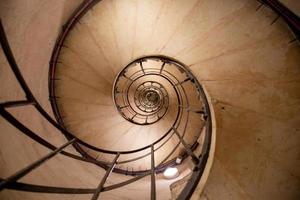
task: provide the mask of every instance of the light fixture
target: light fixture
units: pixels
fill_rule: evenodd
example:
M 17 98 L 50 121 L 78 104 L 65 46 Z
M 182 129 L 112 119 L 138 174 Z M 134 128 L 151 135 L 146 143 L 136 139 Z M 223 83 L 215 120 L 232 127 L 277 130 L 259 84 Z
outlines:
M 179 175 L 178 169 L 175 167 L 168 167 L 164 172 L 163 174 L 166 179 L 172 179 L 178 177 Z
M 182 157 L 177 157 L 175 162 L 177 163 L 175 164 L 181 164 L 182 160 Z

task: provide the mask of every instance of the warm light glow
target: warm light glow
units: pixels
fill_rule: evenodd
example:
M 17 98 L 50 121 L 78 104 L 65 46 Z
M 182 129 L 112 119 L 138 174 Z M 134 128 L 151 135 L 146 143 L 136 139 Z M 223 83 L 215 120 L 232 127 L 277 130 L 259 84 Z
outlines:
M 164 177 L 168 179 L 172 179 L 178 177 L 179 175 L 178 169 L 174 167 L 171 167 L 167 168 L 164 172 Z

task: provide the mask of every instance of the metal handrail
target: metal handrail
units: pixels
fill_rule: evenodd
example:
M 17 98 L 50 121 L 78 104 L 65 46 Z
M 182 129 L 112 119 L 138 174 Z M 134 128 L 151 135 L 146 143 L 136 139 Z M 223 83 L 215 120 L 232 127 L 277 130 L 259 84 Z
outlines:
M 10 102 L 6 102 L 0 105 L 1 111 L 1 115 L 15 126 L 21 130 L 22 132 L 31 131 L 22 124 L 17 120 L 13 121 L 9 119 L 11 115 L 5 110 L 6 107 L 21 106 L 34 105 L 39 112 L 52 124 L 51 119 L 52 119 L 42 108 L 35 99 L 30 90 L 27 86 L 20 72 L 12 54 L 5 35 L 3 30 L 2 23 L 0 27 L 1 44 L 4 52 L 10 64 L 12 69 L 20 84 L 25 90 L 28 94 L 26 96 L 28 100 L 22 101 Z M 42 187 L 44 186 L 30 185 L 32 186 L 16 182 L 20 178 L 26 175 L 49 159 L 56 155 L 57 153 L 61 152 L 63 148 L 75 142 L 78 138 L 74 138 L 68 142 L 61 147 L 54 150 L 47 155 L 26 167 L 15 174 L 1 181 L 0 185 L 0 189 L 9 188 L 15 188 L 21 185 L 27 189 L 25 190 L 36 191 L 38 187 L 39 189 L 44 192 L 48 190 L 52 192 L 59 191 L 59 193 L 74 191 L 75 188 L 61 188 L 59 189 L 54 187 L 50 189 L 48 186 Z M 151 174 L 151 199 L 156 199 L 155 175 L 154 175 L 156 167 L 154 163 L 154 143 L 151 146 L 151 172 L 113 186 L 109 186 L 112 188 L 120 187 L 138 180 L 143 177 Z M 120 153 L 118 153 L 111 165 L 106 174 L 102 179 L 97 189 L 88 190 L 89 192 L 93 192 L 93 196 L 92 199 L 97 199 L 100 193 L 105 191 L 104 185 L 106 180 L 116 164 Z M 85 193 L 87 192 L 87 190 L 80 188 L 79 191 Z M 59 125 L 54 124 L 56 128 Z
M 0 39 L 2 48 L 11 67 L 16 77 L 26 96 L 26 100 L 5 102 L 0 104 L 0 114 L 10 123 L 26 135 L 52 151 L 48 154 L 37 161 L 29 165 L 15 174 L 5 179 L 0 179 L 0 188 L 2 189 L 6 188 L 24 191 L 49 193 L 66 194 L 92 194 L 96 196 L 102 192 L 109 191 L 126 185 L 139 180 L 151 174 L 151 199 L 156 199 L 155 180 L 154 172 L 156 168 L 154 164 L 154 145 L 151 146 L 151 171 L 126 181 L 105 187 L 104 186 L 105 181 L 108 176 L 105 176 L 100 183 L 101 188 L 73 188 L 55 187 L 23 183 L 16 181 L 20 178 L 26 175 L 46 161 L 59 153 L 73 158 L 79 160 L 95 164 L 95 162 L 64 151 L 62 149 L 78 140 L 62 127 L 58 124 L 46 113 L 32 94 L 21 74 L 16 63 L 6 38 L 1 21 L 0 24 Z M 74 138 L 62 146 L 58 148 L 45 140 L 36 134 L 12 116 L 6 109 L 12 107 L 19 107 L 22 106 L 34 106 L 42 115 L 50 123 L 69 137 Z M 206 130 L 202 152 L 200 156 L 195 155 L 184 143 L 184 141 L 178 132 L 174 133 L 181 139 L 179 144 L 183 144 L 187 149 L 192 157 L 197 161 L 191 177 L 178 197 L 179 200 L 190 198 L 198 183 L 204 170 L 209 154 L 211 142 L 212 123 L 211 120 L 210 109 L 202 87 L 196 79 L 194 81 L 204 100 L 205 107 L 203 112 L 206 114 Z M 294 32 L 296 36 L 294 41 L 299 39 L 300 27 L 300 22 L 299 17 L 294 14 L 284 6 L 278 0 L 260 0 L 261 3 L 267 5 L 280 15 L 289 25 Z M 76 11 L 65 27 L 60 39 L 57 44 L 59 48 L 60 48 L 68 32 L 74 25 L 76 21 L 94 5 L 100 0 L 90 0 L 84 2 Z M 114 160 L 111 164 L 112 167 L 107 171 L 108 175 L 112 170 L 113 166 L 117 163 L 117 159 L 120 154 L 118 151 Z M 49 84 L 50 90 L 53 85 Z M 57 53 L 54 57 L 59 55 Z
M 284 4 L 277 0 L 256 0 L 261 3 L 260 4 L 256 10 L 256 11 L 260 10 L 263 6 L 267 6 L 275 12 L 278 16 L 272 21 L 271 25 L 275 23 L 280 17 L 286 22 L 292 31 L 295 35 L 295 38 L 290 41 L 289 43 L 292 43 L 296 41 L 299 41 L 300 37 L 300 20 L 299 16 L 294 13 L 284 5 Z
M 182 87 L 182 83 L 174 76 L 169 72 L 166 70 L 164 70 L 164 73 L 160 73 L 160 77 L 161 76 L 168 80 L 173 86 L 177 94 L 177 98 L 179 97 L 179 108 L 180 106 L 183 111 L 183 108 L 180 103 L 181 102 L 183 102 L 183 98 L 181 92 L 176 88 L 180 86 L 182 90 L 184 95 L 187 106 L 188 108 L 189 106 L 189 100 L 186 93 L 185 89 Z M 176 128 L 180 126 L 182 115 L 182 111 L 181 111 L 180 111 L 174 122 L 174 123 L 168 131 L 163 135 L 163 139 L 168 135 L 170 134 L 174 127 Z M 142 76 L 149 75 L 157 75 L 156 70 L 152 68 L 148 68 L 144 71 L 143 75 L 135 77 L 135 79 L 137 79 Z M 133 175 L 141 174 L 147 172 L 147 170 L 139 171 L 131 171 L 128 173 L 128 171 L 120 171 L 119 167 L 114 169 L 118 172 Z M 147 153 L 143 155 L 135 158 L 120 162 L 119 164 L 137 160 L 145 157 L 149 155 L 151 153 Z M 183 136 L 185 135 L 188 122 L 189 112 L 190 110 L 186 110 L 188 113 L 186 121 L 184 126 Z M 177 148 L 180 143 L 180 141 L 174 148 L 168 156 L 163 161 L 160 165 L 168 159 Z M 152 58 L 150 59 L 156 58 L 161 60 L 162 56 L 147 56 L 149 57 L 144 57 L 143 60 L 145 60 L 148 58 Z M 161 171 L 164 169 L 168 167 L 168 164 L 161 169 L 157 169 L 157 171 Z M 169 166 L 174 164 L 176 159 L 173 159 L 173 161 L 169 163 Z M 139 73 L 142 70 L 135 72 L 132 76 Z M 171 78 L 167 75 L 172 76 L 172 78 L 177 82 L 173 82 Z M 164 145 L 160 145 L 159 147 L 154 150 L 155 151 L 156 151 L 161 147 Z M 187 152 L 181 156 L 185 158 L 187 154 Z M 167 142 L 172 137 L 169 137 L 163 144 Z M 192 146 L 193 146 L 194 148 L 197 143 L 197 140 Z M 204 111 L 203 113 L 199 113 L 201 114 L 205 114 Z M 201 130 L 198 132 L 201 133 Z M 121 74 L 122 72 L 118 73 Z M 174 133 L 173 131 L 172 136 Z M 93 157 L 90 158 L 93 159 Z M 152 143 L 155 144 L 157 143 Z
M 174 87 L 176 94 L 178 103 L 182 102 L 182 96 L 180 92 L 179 93 L 175 86 L 175 85 L 167 74 L 158 73 L 154 70 L 150 68 L 146 68 L 148 69 L 144 69 L 143 72 L 143 74 L 133 78 L 133 76 L 134 76 L 140 73 L 142 70 L 139 70 L 137 71 L 129 77 L 132 80 L 138 80 L 136 79 L 142 78 L 149 75 L 154 75 L 159 76 L 164 78 Z M 133 82 L 134 81 L 131 81 L 129 85 L 127 87 L 125 91 L 124 91 L 127 95 L 124 95 L 124 103 L 129 105 L 130 110 L 134 110 L 128 101 L 128 91 L 127 91 L 131 86 Z M 148 56 L 135 60 L 134 62 L 138 62 L 140 60 L 150 59 L 157 58 L 163 58 L 163 56 Z M 122 72 L 122 70 L 117 77 L 116 81 L 118 81 L 120 79 Z M 123 69 L 125 71 L 127 68 L 131 66 L 133 62 L 130 63 Z M 118 109 L 118 112 L 122 115 L 124 114 Z M 152 70 L 153 70 L 153 73 L 152 73 L 147 71 Z M 179 115 L 180 110 L 178 110 L 177 116 Z M 174 77 L 177 81 L 177 78 L 173 76 L 173 79 Z M 160 117 L 162 117 L 167 113 L 165 112 L 163 116 Z M 179 119 L 177 117 L 176 121 Z M 113 103 L 116 105 L 116 102 Z M 133 120 L 132 123 L 135 123 Z M 113 94 L 116 95 L 116 93 Z M 115 92 L 115 87 L 114 90 Z M 165 72 L 167 72 L 166 70 Z
M 52 119 L 40 105 L 31 92 L 20 72 L 10 48 L 1 22 L 0 23 L 0 42 L 6 57 L 20 85 L 23 89 L 26 95 L 26 100 L 6 102 L 0 104 L 0 114 L 9 122 L 29 137 L 52 150 L 50 153 L 33 163 L 7 178 L 5 179 L 1 179 L 0 186 L 0 190 L 7 188 L 27 191 L 38 192 L 64 193 L 93 193 L 93 199 L 97 199 L 100 193 L 126 185 L 136 181 L 148 175 L 151 175 L 151 199 L 156 199 L 155 177 L 156 169 L 157 168 L 154 163 L 154 144 L 151 145 L 151 171 L 139 176 L 123 182 L 106 187 L 104 185 L 107 178 L 117 163 L 117 159 L 122 152 L 117 153 L 115 158 L 107 172 L 96 189 L 73 188 L 63 188 L 35 185 L 16 182 L 17 180 L 26 175 L 46 161 L 59 153 L 75 158 L 75 155 L 62 151 L 67 146 L 80 140 L 75 137 L 65 144 L 58 148 L 55 147 L 37 135 L 16 119 L 5 109 L 9 107 L 15 107 L 33 105 L 46 120 L 59 130 L 70 135 L 70 133 L 64 129 Z M 82 158 L 81 160 L 89 162 L 89 159 Z M 162 162 L 158 165 L 164 164 Z M 75 189 L 79 190 L 75 192 Z
M 177 95 L 179 107 L 176 119 L 175 119 L 174 123 L 171 127 L 163 137 L 164 139 L 173 129 L 173 127 L 177 128 L 180 124 L 181 123 L 182 113 L 183 107 L 182 107 L 180 102 L 183 102 L 183 97 L 184 95 L 185 99 L 187 105 L 185 106 L 189 107 L 189 100 L 187 96 L 186 92 L 182 85 L 182 84 L 187 81 L 180 81 L 171 73 L 167 70 L 163 70 L 158 74 L 157 71 L 158 69 L 151 68 L 147 68 L 147 69 L 135 71 L 130 77 L 126 77 L 130 80 L 131 80 L 129 84 L 126 88 L 129 88 L 133 82 L 133 80 L 136 80 L 142 77 L 149 75 L 158 75 L 162 77 L 166 79 L 173 87 Z M 148 56 L 146 57 L 140 58 L 132 62 L 124 68 L 124 70 L 119 73 L 116 80 L 117 80 L 121 77 L 123 77 L 123 71 L 126 71 L 127 68 L 135 62 L 139 62 L 137 60 L 141 60 L 145 61 L 148 59 L 168 60 L 168 63 L 176 63 L 176 67 L 178 67 L 182 68 L 182 71 L 188 71 L 184 68 L 178 64 L 175 60 L 170 60 L 172 59 L 162 56 Z M 145 155 L 130 159 L 121 163 L 125 163 L 129 161 L 134 161 L 145 157 L 149 155 L 150 155 L 150 153 L 146 153 Z M 185 123 L 185 127 L 183 132 L 183 136 L 185 135 L 186 127 L 188 123 L 189 110 L 187 110 L 188 112 L 187 118 Z M 130 174 L 138 174 L 143 173 L 148 170 L 143 170 L 145 171 L 131 171 Z M 172 151 L 173 152 L 175 151 L 178 146 L 179 142 Z M 183 92 L 183 96 L 180 91 L 177 87 L 180 87 Z M 140 73 L 140 72 L 144 72 L 140 75 L 137 76 L 135 75 Z M 129 93 L 122 90 L 121 93 Z M 169 137 L 164 143 L 168 141 L 171 137 Z M 160 147 L 155 149 L 155 151 L 159 149 L 162 145 L 160 145 Z M 172 153 L 166 157 L 169 158 L 172 154 Z M 198 143 L 196 142 L 191 146 L 193 146 Z M 184 155 L 182 155 L 183 158 L 187 157 Z M 191 81 L 193 79 L 187 78 Z M 173 165 L 171 161 L 170 165 Z M 162 169 L 161 169 L 157 171 L 162 171 Z M 125 174 L 127 174 L 127 171 L 125 171 Z M 174 164 L 175 160 L 175 158 L 173 162 Z M 168 167 L 166 165 L 164 168 Z M 171 76 L 172 78 L 168 77 Z M 166 159 L 163 160 L 166 161 Z M 199 133 L 201 132 L 200 130 Z
M 71 133 L 67 131 L 64 125 L 56 103 L 55 88 L 54 90 L 55 76 L 56 64 L 59 63 L 58 59 L 60 52 L 63 47 L 63 42 L 64 44 L 65 39 L 70 31 L 86 12 L 99 2 L 101 0 L 85 0 L 73 14 L 64 27 L 63 25 L 63 30 L 58 39 L 55 46 L 51 59 L 50 63 L 49 76 L 49 91 L 50 95 L 49 97 L 52 108 L 54 112 L 54 115 L 57 121 L 60 125 L 66 131 L 62 131 L 68 139 L 72 139 L 74 137 Z M 87 158 L 93 160 L 94 158 L 88 155 L 80 146 L 81 145 L 94 151 L 97 151 L 102 153 L 111 154 L 116 154 L 119 152 L 106 150 L 91 145 L 77 138 L 78 142 L 73 145 L 77 151 Z M 142 148 L 131 151 L 124 151 L 118 153 L 125 154 L 129 154 L 144 150 L 150 148 L 151 144 Z M 107 170 L 107 165 L 101 161 L 96 160 L 99 166 L 101 166 Z M 167 133 L 154 143 L 152 144 L 157 144 L 165 137 L 170 133 Z M 115 171 L 124 172 L 123 170 L 115 168 Z M 140 61 L 142 62 L 142 58 Z M 171 132 L 171 127 L 170 130 Z

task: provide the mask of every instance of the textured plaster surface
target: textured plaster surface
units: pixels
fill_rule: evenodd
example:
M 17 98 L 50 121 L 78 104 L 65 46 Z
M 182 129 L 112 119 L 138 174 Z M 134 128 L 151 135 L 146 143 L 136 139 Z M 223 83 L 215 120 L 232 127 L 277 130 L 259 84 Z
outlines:
M 117 72 L 132 59 L 143 55 L 160 54 L 173 57 L 187 64 L 212 97 L 217 123 L 217 139 L 214 163 L 204 190 L 200 199 L 219 200 L 251 199 L 255 200 L 276 199 L 296 200 L 300 198 L 300 84 L 299 80 L 300 70 L 300 48 L 297 42 L 289 43 L 294 37 L 282 19 L 270 25 L 277 15 L 266 6 L 256 12 L 259 3 L 253 0 L 167 1 L 104 1 L 97 5 L 102 12 L 91 12 L 88 16 L 97 15 L 101 20 L 92 21 L 86 20 L 80 25 L 94 30 L 99 34 L 92 43 L 98 44 L 103 53 L 96 54 L 110 67 L 111 75 Z M 50 112 L 47 87 L 48 64 L 53 46 L 61 26 L 80 1 L 16 1 L 5 0 L 0 3 L 0 14 L 17 60 L 28 83 L 42 104 Z M 55 158 L 21 181 L 75 187 L 96 187 L 103 172 L 95 166 L 87 165 L 60 156 Z M 46 150 L 19 133 L 1 118 L 0 151 L 0 175 L 4 178 L 45 154 Z M 36 113 L 27 108 L 21 111 L 13 111 L 18 117 L 56 145 L 66 142 L 64 137 L 47 125 Z M 24 97 L 8 67 L 1 52 L 0 82 L 1 86 L 0 95 L 1 101 L 9 99 L 20 99 Z M 65 196 L 5 191 L 0 194 L 0 199 L 88 199 L 89 195 Z M 135 190 L 137 186 L 132 186 L 129 193 L 122 192 L 112 194 L 106 199 L 121 199 L 117 194 L 126 194 L 130 200 L 145 196 L 145 189 Z M 292 6 L 295 11 L 299 11 L 299 4 L 295 1 L 285 1 L 286 5 Z M 161 195 L 161 200 L 169 197 Z

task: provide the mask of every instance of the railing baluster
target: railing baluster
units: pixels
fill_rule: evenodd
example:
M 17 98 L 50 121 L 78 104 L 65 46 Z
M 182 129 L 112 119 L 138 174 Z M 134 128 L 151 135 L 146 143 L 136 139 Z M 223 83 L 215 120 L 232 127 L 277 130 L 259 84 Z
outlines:
M 124 77 L 129 80 L 132 81 L 133 81 L 130 77 L 126 76 L 124 72 L 123 77 Z
M 126 181 L 112 185 L 108 186 L 103 188 L 103 191 L 109 191 L 117 188 L 124 187 L 124 186 L 139 180 L 151 174 L 151 172 L 146 172 L 145 174 L 138 176 L 135 177 Z
M 104 176 L 101 181 L 92 197 L 92 200 L 97 200 L 100 194 L 104 187 L 104 185 L 108 177 L 112 171 L 116 164 L 118 158 L 120 154 L 119 152 L 115 157 L 110 166 L 109 169 L 108 168 Z
M 16 107 L 30 105 L 35 105 L 36 103 L 36 102 L 28 100 L 21 100 L 17 101 L 10 101 L 1 103 L 0 106 L 5 107 L 3 108 Z
M 264 7 L 264 3 L 261 3 L 256 9 L 257 12 L 263 5 Z
M 20 122 L 8 112 L 1 106 L 0 107 L 0 115 L 7 120 L 10 124 L 16 128 L 22 133 L 29 137 L 33 140 L 47 148 L 53 151 L 58 147 L 55 147 L 55 146 L 48 142 L 44 139 L 36 134 L 35 133 Z M 97 164 L 92 160 L 88 159 L 82 157 L 65 151 L 63 151 L 59 152 L 63 155 L 79 160 L 86 162 Z
M 178 137 L 180 141 L 183 145 L 189 155 L 191 156 L 194 163 L 197 164 L 199 163 L 199 159 L 198 158 L 193 152 L 184 140 L 180 135 L 175 127 L 173 127 L 173 129 L 175 133 Z
M 123 105 L 125 106 L 121 106 L 118 108 L 123 109 L 129 107 L 129 105 Z
M 273 21 L 272 21 L 270 25 L 272 25 L 282 16 L 278 15 L 277 16 Z
M 34 162 L 28 166 L 22 169 L 13 175 L 4 180 L 0 183 L 0 191 L 4 189 L 5 187 L 11 183 L 16 182 L 16 181 L 32 171 L 33 170 L 38 167 L 46 161 L 48 160 L 64 149 L 64 148 L 73 143 L 77 140 L 74 138 L 55 150 L 51 152 L 45 156 L 38 160 Z
M 19 182 L 14 182 L 10 184 L 8 184 L 6 189 L 11 189 L 21 191 L 32 192 L 43 193 L 62 194 L 93 194 L 96 189 L 94 188 L 78 188 L 60 187 L 50 186 L 31 184 Z M 0 178 L 0 183 L 3 179 Z
M 0 42 L 4 53 L 10 66 L 13 71 L 25 94 L 27 99 L 34 100 L 35 100 L 30 90 L 20 72 L 18 69 L 18 66 L 16 62 L 10 47 L 2 24 L 2 22 L 0 19 Z
M 163 70 L 166 63 L 167 62 L 163 62 L 163 63 L 160 70 L 160 74 L 161 74 Z
M 289 44 L 294 42 L 300 39 L 297 37 L 296 37 L 290 41 L 289 40 Z
M 174 86 L 182 85 L 184 83 L 191 80 L 191 78 L 187 77 L 189 78 L 187 78 L 184 80 L 175 84 Z
M 156 189 L 155 174 L 155 168 L 154 153 L 154 147 L 152 144 L 151 149 L 151 200 L 155 200 L 156 198 Z
M 140 61 L 140 66 L 143 73 L 144 75 L 145 73 L 143 66 L 142 61 Z

